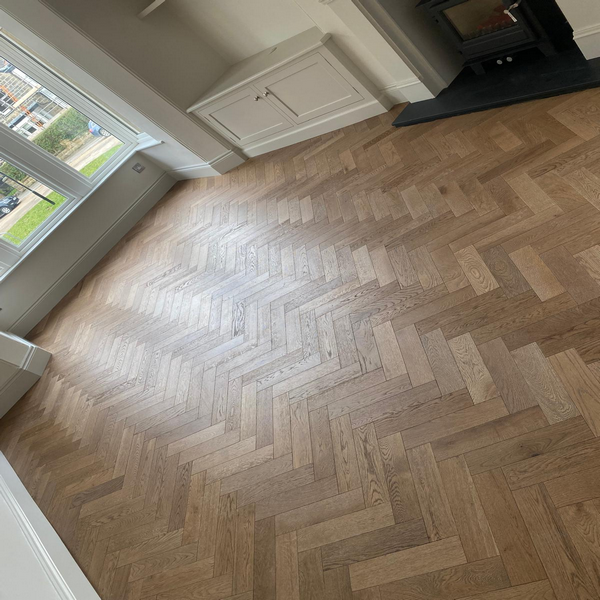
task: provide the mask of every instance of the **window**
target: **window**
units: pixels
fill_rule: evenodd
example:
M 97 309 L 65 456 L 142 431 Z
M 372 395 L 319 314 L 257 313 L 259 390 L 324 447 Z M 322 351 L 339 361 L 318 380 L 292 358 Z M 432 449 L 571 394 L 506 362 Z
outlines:
M 13 265 L 82 200 L 137 144 L 136 132 L 38 61 L 6 36 L 0 34 L 0 276 Z
M 65 202 L 67 198 L 44 185 L 39 181 L 23 172 L 7 161 L 2 161 L 0 165 L 0 226 L 3 232 L 0 238 L 15 247 L 20 247 L 30 235 L 34 233 L 46 220 L 51 214 Z

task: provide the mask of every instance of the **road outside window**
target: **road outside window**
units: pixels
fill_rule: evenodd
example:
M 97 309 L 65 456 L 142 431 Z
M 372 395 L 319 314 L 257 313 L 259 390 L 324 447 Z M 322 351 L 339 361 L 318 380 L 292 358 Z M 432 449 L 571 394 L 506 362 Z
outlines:
M 122 142 L 103 127 L 94 122 L 5 59 L 0 57 L 0 123 L 27 139 L 53 156 L 89 177 L 104 163 L 93 161 L 122 146 Z M 97 167 L 93 170 L 88 166 L 92 163 Z
M 42 184 L 32 177 L 7 162 L 1 162 L 0 167 L 0 227 L 2 239 L 14 246 L 20 246 L 27 238 L 33 232 L 57 209 L 62 205 L 66 198 Z

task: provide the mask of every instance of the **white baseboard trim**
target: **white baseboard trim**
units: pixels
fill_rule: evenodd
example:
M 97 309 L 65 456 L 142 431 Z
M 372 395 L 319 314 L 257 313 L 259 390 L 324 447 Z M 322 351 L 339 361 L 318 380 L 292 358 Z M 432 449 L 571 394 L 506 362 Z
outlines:
M 118 220 L 114 222 L 88 250 L 32 305 L 30 309 L 19 318 L 10 328 L 11 332 L 21 336 L 26 335 L 108 252 L 169 190 L 174 184 L 174 179 L 164 172 L 135 202 Z
M 204 163 L 182 167 L 169 171 L 169 173 L 175 180 L 184 180 L 217 176 L 221 175 L 244 163 L 246 159 L 239 150 L 232 150 L 222 156 L 209 163 Z
M 423 82 L 416 78 L 393 84 L 382 89 L 380 93 L 384 94 L 395 104 L 407 102 L 413 103 L 434 98 L 435 96 Z
M 573 37 L 586 59 L 590 60 L 596 58 L 600 57 L 600 24 L 596 24 L 574 31 Z
M 254 157 L 266 153 L 327 133 L 384 113 L 393 105 L 389 100 L 382 104 L 382 101 L 373 100 L 341 113 L 337 113 L 334 117 L 326 118 L 317 123 L 312 122 L 303 127 L 294 128 L 293 132 L 265 141 L 243 149 L 244 154 L 250 157 Z
M 0 497 L 4 500 L 45 575 L 61 600 L 101 600 L 57 534 L 33 500 L 3 454 L 0 451 Z M 4 590 L 9 596 L 11 590 Z

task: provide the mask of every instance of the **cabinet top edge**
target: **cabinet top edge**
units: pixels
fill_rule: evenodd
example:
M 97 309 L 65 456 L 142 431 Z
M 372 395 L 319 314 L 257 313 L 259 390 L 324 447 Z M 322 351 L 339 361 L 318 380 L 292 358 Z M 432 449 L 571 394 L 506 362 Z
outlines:
M 221 96 L 249 83 L 263 75 L 292 61 L 315 49 L 325 45 L 330 38 L 331 34 L 324 34 L 318 27 L 314 27 L 266 49 L 232 66 L 187 110 L 189 114 Z

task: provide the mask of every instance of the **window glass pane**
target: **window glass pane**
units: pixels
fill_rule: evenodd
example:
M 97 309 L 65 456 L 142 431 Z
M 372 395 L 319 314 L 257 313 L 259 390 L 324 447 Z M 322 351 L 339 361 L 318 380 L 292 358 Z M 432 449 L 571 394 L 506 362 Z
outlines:
M 59 206 L 65 202 L 66 198 L 42 184 L 35 179 L 11 164 L 0 159 L 0 238 L 14 246 L 20 246 L 38 227 L 42 225 Z
M 0 123 L 11 129 L 88 177 L 95 172 L 122 146 L 122 142 L 104 128 L 94 122 L 6 60 L 0 57 Z

